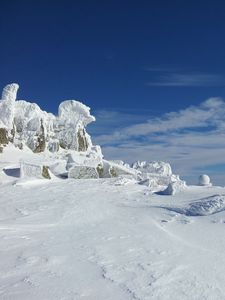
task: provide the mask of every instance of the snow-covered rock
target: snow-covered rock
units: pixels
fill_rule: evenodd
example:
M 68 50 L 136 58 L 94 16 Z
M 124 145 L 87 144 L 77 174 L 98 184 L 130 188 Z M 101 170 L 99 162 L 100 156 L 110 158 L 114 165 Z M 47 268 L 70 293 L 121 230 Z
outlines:
M 68 100 L 61 103 L 59 107 L 59 115 L 57 119 L 57 123 L 56 125 L 59 131 L 58 136 L 60 142 L 61 148 L 72 149 L 78 151 L 87 151 L 92 145 L 91 139 L 84 128 L 96 119 L 90 114 L 90 108 L 83 104 L 77 101 L 73 100 Z
M 200 175 L 199 178 L 199 183 L 197 183 L 201 186 L 210 186 L 212 185 L 210 181 L 210 177 L 208 175 L 204 174 L 202 175 Z
M 99 178 L 98 172 L 97 171 L 95 167 L 83 166 L 75 166 L 71 168 L 68 173 L 68 178 L 81 179 L 95 179 Z
M 138 182 L 142 185 L 146 185 L 153 192 L 164 191 L 166 187 L 166 192 L 170 193 L 175 193 L 175 189 L 179 188 L 177 187 L 185 186 L 185 182 L 181 180 L 180 180 L 179 176 L 172 173 L 172 169 L 169 163 L 167 163 L 160 161 L 147 162 L 145 161 L 138 161 L 134 163 L 133 163 L 132 167 L 137 171 L 139 172 L 138 175 L 140 181 Z
M 18 87 L 19 89 L 19 85 L 14 83 L 6 86 L 3 90 L 2 94 L 2 98 L 0 101 L 0 128 L 4 128 L 11 129 L 13 128 L 13 121 L 14 115 L 15 103 Z
M 160 194 L 167 195 L 174 195 L 179 192 L 183 191 L 186 187 L 186 185 L 185 181 L 179 180 L 169 183 L 168 187 L 164 190 L 160 192 Z
M 133 168 L 139 171 L 144 175 L 145 174 L 146 178 L 144 179 L 148 178 L 148 174 L 157 174 L 163 176 L 171 176 L 172 174 L 172 170 L 170 165 L 171 164 L 160 161 L 147 162 L 145 161 L 138 161 L 132 164 L 132 168 Z
M 96 120 L 90 113 L 90 108 L 78 101 L 72 100 L 63 101 L 59 106 L 58 112 L 58 116 L 55 116 L 42 110 L 37 104 L 28 102 L 23 100 L 16 101 L 16 94 L 19 87 L 17 84 L 10 84 L 3 89 L 2 98 L 0 102 L 0 144 L 7 144 L 10 142 L 22 149 L 24 145 L 28 146 L 35 153 L 43 152 L 47 150 L 53 153 L 57 152 L 61 149 L 70 150 L 74 150 L 80 152 L 88 152 L 87 154 L 92 152 L 92 142 L 90 137 L 87 133 L 85 127 L 91 122 Z
M 111 177 L 117 177 L 123 175 L 130 175 L 137 179 L 139 173 L 140 172 L 130 167 L 126 164 L 117 163 L 113 161 L 111 161 L 103 160 L 103 173 L 102 177 L 106 178 Z
M 28 178 L 40 178 L 51 179 L 48 166 L 42 165 L 38 165 L 33 163 L 22 161 L 21 160 L 20 167 L 20 177 L 21 179 Z

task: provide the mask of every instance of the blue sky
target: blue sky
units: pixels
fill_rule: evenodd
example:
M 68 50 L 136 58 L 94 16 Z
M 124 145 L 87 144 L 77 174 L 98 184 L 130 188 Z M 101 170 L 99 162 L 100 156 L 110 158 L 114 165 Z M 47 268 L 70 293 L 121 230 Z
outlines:
M 225 50 L 225 1 L 219 1 L 95 1 L 21 1 L 4 1 L 0 6 L 0 35 L 1 39 L 0 56 L 0 79 L 1 87 L 10 82 L 17 82 L 21 85 L 18 98 L 37 102 L 43 109 L 56 113 L 58 105 L 64 99 L 78 99 L 90 106 L 98 121 L 87 129 L 101 145 L 107 158 L 121 158 L 128 161 L 140 159 L 151 160 L 157 159 L 170 161 L 176 172 L 193 182 L 200 172 L 209 172 L 216 182 L 225 183 L 224 132 L 225 66 L 224 54 Z

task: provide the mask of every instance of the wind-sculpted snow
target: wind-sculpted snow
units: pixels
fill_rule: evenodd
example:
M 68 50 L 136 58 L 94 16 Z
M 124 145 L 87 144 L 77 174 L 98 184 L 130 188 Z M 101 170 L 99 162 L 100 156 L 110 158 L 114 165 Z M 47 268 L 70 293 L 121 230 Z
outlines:
M 146 174 L 146 179 L 148 176 L 147 174 L 157 174 L 163 176 L 171 176 L 172 174 L 171 166 L 167 163 L 160 161 L 159 162 L 155 161 L 151 162 L 142 161 L 138 161 L 134 163 L 133 163 L 132 167 L 137 170 L 141 171 L 144 174 Z
M 225 195 L 214 195 L 209 197 L 201 199 L 198 201 L 191 203 L 189 207 L 185 210 L 185 214 L 189 216 L 205 216 L 217 213 L 222 211 L 225 210 Z
M 208 197 L 200 199 L 196 201 L 192 201 L 185 207 L 167 207 L 165 206 L 164 208 L 170 211 L 176 212 L 187 216 L 194 216 L 192 217 L 199 216 L 206 216 L 215 214 L 221 212 L 225 210 L 225 195 L 213 195 Z M 158 193 L 161 194 L 163 193 Z
M 13 185 L 0 185 L 0 247 L 1 251 L 0 270 L 0 299 L 9 300 L 71 299 L 86 300 L 190 300 L 218 300 L 225 299 L 225 287 L 224 283 L 225 265 L 224 240 L 225 211 L 203 217 L 194 217 L 163 209 L 166 205 L 185 207 L 194 203 L 192 199 L 207 198 L 212 194 L 225 193 L 225 189 L 216 187 L 191 187 L 179 194 L 165 197 L 147 193 L 146 187 L 130 182 L 120 182 L 119 178 L 88 180 L 62 180 L 56 178 L 52 180 L 42 180 L 17 182 Z

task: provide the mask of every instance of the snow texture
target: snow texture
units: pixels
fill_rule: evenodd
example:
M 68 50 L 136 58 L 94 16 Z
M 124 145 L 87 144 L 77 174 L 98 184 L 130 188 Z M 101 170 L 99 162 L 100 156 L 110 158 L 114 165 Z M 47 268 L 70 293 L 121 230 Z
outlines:
M 75 166 L 71 168 L 68 173 L 68 178 L 81 179 L 91 179 L 91 178 L 95 179 L 99 178 L 98 172 L 97 172 L 96 168 L 92 167 L 84 166 Z
M 195 186 L 184 187 L 184 182 L 172 173 L 170 165 L 162 162 L 138 163 L 133 168 L 121 161 L 107 161 L 103 159 L 100 147 L 89 145 L 87 151 L 77 151 L 73 149 L 57 149 L 57 140 L 60 144 L 59 132 L 67 127 L 60 117 L 50 115 L 39 110 L 38 106 L 16 101 L 16 109 L 13 113 L 19 128 L 19 109 L 23 117 L 21 121 L 22 132 L 17 132 L 13 141 L 8 144 L 0 155 L 0 247 L 1 251 L 0 270 L 0 299 L 9 300 L 37 300 L 42 299 L 67 300 L 71 299 L 82 300 L 150 300 L 190 300 L 209 299 L 218 300 L 225 299 L 224 275 L 225 271 L 224 237 L 225 215 L 225 188 L 210 186 Z M 43 132 L 38 128 L 43 126 L 46 145 L 55 142 L 56 152 L 49 152 L 47 148 L 42 152 L 34 153 L 31 149 L 28 140 L 37 135 L 37 144 Z M 79 122 L 74 125 L 75 131 L 85 125 L 92 118 L 81 110 L 82 117 L 76 117 Z M 163 191 L 171 183 L 171 192 L 165 197 L 153 190 Z M 23 150 L 15 146 L 18 142 L 23 142 Z M 48 169 L 52 180 L 47 180 L 42 177 L 48 175 Z M 83 147 L 85 141 L 78 135 Z M 66 178 L 71 176 L 83 179 Z
M 215 195 L 208 197 L 192 203 L 189 206 L 185 211 L 186 215 L 191 216 L 204 216 L 214 214 L 222 211 L 225 210 L 225 195 Z
M 132 167 L 137 170 L 143 172 L 141 173 L 146 174 L 146 177 L 148 176 L 147 174 L 155 174 L 163 176 L 170 176 L 172 175 L 172 171 L 171 166 L 167 163 L 159 161 L 160 162 L 152 161 L 154 162 L 138 161 L 134 163 L 133 163 Z

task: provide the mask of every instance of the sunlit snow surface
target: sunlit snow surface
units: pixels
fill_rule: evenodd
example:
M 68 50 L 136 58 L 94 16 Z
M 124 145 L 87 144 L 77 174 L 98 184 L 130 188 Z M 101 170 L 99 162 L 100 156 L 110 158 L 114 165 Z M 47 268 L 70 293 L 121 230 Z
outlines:
M 152 194 L 146 186 L 137 184 L 131 180 L 118 178 L 89 180 L 57 179 L 50 180 L 40 179 L 21 181 L 18 177 L 18 168 L 12 164 L 13 160 L 5 160 L 6 171 L 1 171 L 0 202 L 0 299 L 8 300 L 22 299 L 61 300 L 74 299 L 103 300 L 152 299 L 156 300 L 225 299 L 225 213 L 224 208 L 225 188 L 192 186 L 173 196 Z

